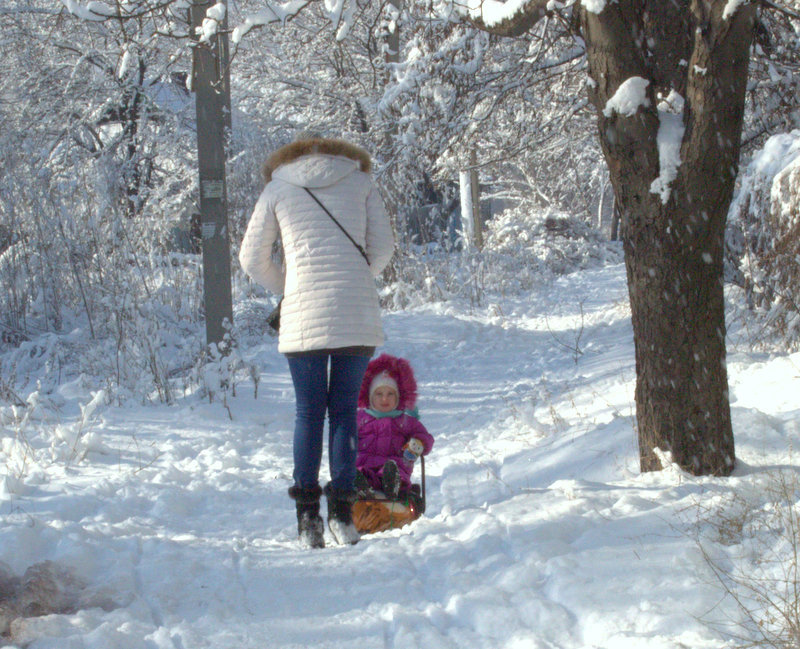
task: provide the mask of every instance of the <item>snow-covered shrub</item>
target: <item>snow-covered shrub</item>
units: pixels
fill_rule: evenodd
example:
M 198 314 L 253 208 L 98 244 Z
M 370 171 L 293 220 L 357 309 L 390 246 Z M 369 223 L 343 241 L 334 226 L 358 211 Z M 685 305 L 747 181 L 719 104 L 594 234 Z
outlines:
M 539 211 L 521 207 L 504 212 L 489 222 L 485 240 L 485 251 L 489 254 L 498 284 L 506 292 L 529 289 L 544 276 L 562 275 L 577 270 L 601 265 L 609 261 L 621 261 L 621 249 L 618 244 L 610 243 L 600 234 L 580 219 L 565 213 L 549 210 Z
M 106 390 L 91 391 L 88 378 L 78 377 L 75 381 L 61 387 L 60 391 L 46 392 L 40 384 L 22 400 L 16 393 L 10 403 L 4 398 L 0 405 L 0 493 L 22 495 L 30 485 L 40 484 L 53 464 L 68 465 L 84 461 L 90 452 L 106 454 L 110 451 L 95 426 L 108 401 Z M 68 397 L 79 397 L 76 404 L 70 404 Z
M 771 137 L 756 155 L 743 173 L 741 190 L 731 207 L 728 244 L 740 257 L 741 278 L 747 291 L 750 304 L 764 311 L 769 325 L 783 337 L 789 346 L 800 345 L 800 130 Z
M 255 344 L 276 336 L 276 332 L 270 328 L 268 322 L 270 317 L 277 305 L 277 300 L 275 296 L 265 297 L 266 290 L 262 289 L 258 291 L 254 291 L 244 299 L 237 301 L 234 305 L 233 309 L 235 337 L 246 345 Z M 254 283 L 250 287 L 259 288 Z
M 227 408 L 228 393 L 235 398 L 237 381 L 241 375 L 252 379 L 256 390 L 258 385 L 258 372 L 256 367 L 244 361 L 239 351 L 237 342 L 233 334 L 232 328 L 228 326 L 228 332 L 220 343 L 208 345 L 198 359 L 190 375 L 192 382 L 197 386 L 199 395 L 208 399 L 211 404 L 216 398 Z
M 488 221 L 482 250 L 447 251 L 441 246 L 416 247 L 401 254 L 395 261 L 393 279 L 382 288 L 383 303 L 389 308 L 402 308 L 419 303 L 445 301 L 455 297 L 468 300 L 473 304 L 482 304 L 487 296 L 514 295 L 530 289 L 559 275 L 623 259 L 621 246 L 606 239 L 579 219 L 563 213 L 522 206 L 507 210 Z
M 722 590 L 724 599 L 732 600 L 740 615 L 723 621 L 711 621 L 711 610 L 707 622 L 733 641 L 729 647 L 769 647 L 777 649 L 795 649 L 800 641 L 800 612 L 798 596 L 798 585 L 800 578 L 800 479 L 794 470 L 781 470 L 755 476 L 749 489 L 740 488 L 714 498 L 710 507 L 698 505 L 697 540 L 703 556 Z

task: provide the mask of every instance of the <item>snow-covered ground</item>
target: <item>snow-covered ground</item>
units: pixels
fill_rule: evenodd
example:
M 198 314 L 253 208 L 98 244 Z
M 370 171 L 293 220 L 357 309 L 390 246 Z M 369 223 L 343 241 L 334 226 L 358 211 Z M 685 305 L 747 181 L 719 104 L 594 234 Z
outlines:
M 16 424 L 10 407 L 3 409 L 0 472 L 0 628 L 9 625 L 4 644 L 35 649 L 286 649 L 298 647 L 380 649 L 626 649 L 718 649 L 737 645 L 727 632 L 746 633 L 745 620 L 712 568 L 731 574 L 787 569 L 757 563 L 773 550 L 782 555 L 775 526 L 759 525 L 775 510 L 769 495 L 780 469 L 798 484 L 793 448 L 800 432 L 800 356 L 751 351 L 743 323 L 730 323 L 729 367 L 738 467 L 732 478 L 693 478 L 672 467 L 640 476 L 633 416 L 634 360 L 624 267 L 615 265 L 561 277 L 534 293 L 476 309 L 444 304 L 385 314 L 386 351 L 410 359 L 419 380 L 421 418 L 437 440 L 427 463 L 428 514 L 407 528 L 364 537 L 358 545 L 313 551 L 299 548 L 292 505 L 285 493 L 290 484 L 293 394 L 286 364 L 271 338 L 241 351 L 262 368 L 256 399 L 252 384 L 240 383 L 228 406 L 186 395 L 176 406 L 108 405 L 93 397 L 79 380 L 62 385 L 58 408 L 39 407 L 32 420 Z

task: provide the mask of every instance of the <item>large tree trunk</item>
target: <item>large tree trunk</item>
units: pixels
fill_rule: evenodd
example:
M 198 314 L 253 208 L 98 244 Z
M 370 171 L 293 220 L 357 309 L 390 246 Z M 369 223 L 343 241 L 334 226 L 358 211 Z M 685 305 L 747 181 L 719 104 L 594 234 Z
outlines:
M 729 475 L 735 461 L 727 382 L 723 285 L 723 234 L 738 164 L 749 56 L 756 6 L 722 0 L 608 0 L 596 14 L 583 3 L 575 3 L 586 48 L 591 80 L 590 98 L 597 111 L 600 140 L 623 219 L 624 244 L 634 335 L 637 375 L 636 398 L 641 470 L 646 471 L 661 469 L 657 449 L 670 453 L 673 461 L 694 474 Z M 663 172 L 659 154 L 659 129 L 671 119 L 684 129 L 680 145 L 680 164 L 662 194 L 652 184 Z M 477 27 L 501 35 L 515 36 L 531 28 L 546 11 L 547 0 L 529 0 L 514 17 L 488 26 L 480 15 L 470 18 Z M 631 110 L 611 111 L 607 103 L 625 82 L 636 77 L 646 81 L 646 103 Z M 673 90 L 680 95 L 674 116 L 660 113 L 657 104 Z M 735 10 L 724 16 L 727 7 Z
M 754 20 L 753 5 L 742 6 L 731 16 L 722 18 L 725 0 L 706 2 L 621 2 L 608 5 L 599 15 L 583 10 L 581 21 L 592 80 L 596 81 L 590 96 L 597 110 L 600 139 L 623 216 L 625 253 L 636 353 L 636 398 L 641 470 L 648 471 L 662 467 L 655 449 L 667 450 L 678 465 L 695 474 L 730 474 L 735 460 L 727 383 L 723 284 L 723 236 L 737 169 L 750 44 Z M 659 115 L 657 94 L 666 97 L 671 88 L 685 92 L 685 105 L 680 113 L 684 130 L 680 148 L 680 164 L 667 192 L 659 196 L 650 186 L 662 171 L 659 158 L 658 133 L 667 116 Z M 608 99 L 632 76 L 648 80 L 647 105 L 630 115 L 606 110 Z M 659 57 L 635 44 L 663 38 L 652 25 L 684 25 L 684 38 L 673 41 L 683 60 L 683 78 L 675 79 L 675 52 Z

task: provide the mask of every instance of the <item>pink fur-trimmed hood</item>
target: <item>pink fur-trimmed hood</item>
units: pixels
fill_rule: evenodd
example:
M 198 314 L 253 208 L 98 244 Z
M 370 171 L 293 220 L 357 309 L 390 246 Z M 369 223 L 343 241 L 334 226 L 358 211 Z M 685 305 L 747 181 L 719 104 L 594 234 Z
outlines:
M 362 383 L 358 399 L 359 408 L 370 408 L 369 389 L 373 379 L 382 372 L 386 372 L 397 382 L 399 394 L 398 410 L 411 410 L 416 406 L 417 394 L 417 386 L 413 371 L 407 360 L 386 354 L 382 354 L 376 358 L 371 360 L 366 370 Z

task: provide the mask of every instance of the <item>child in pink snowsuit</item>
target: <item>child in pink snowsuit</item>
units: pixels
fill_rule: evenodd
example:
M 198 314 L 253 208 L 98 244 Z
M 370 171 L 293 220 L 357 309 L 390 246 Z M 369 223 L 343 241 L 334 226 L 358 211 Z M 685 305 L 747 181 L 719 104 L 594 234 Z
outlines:
M 416 408 L 417 386 L 411 366 L 405 359 L 383 354 L 369 362 L 362 384 L 358 401 L 359 410 L 357 416 L 359 442 L 356 466 L 359 473 L 356 478 L 357 488 L 366 481 L 371 488 L 383 491 L 388 498 L 393 499 L 401 492 L 410 490 L 412 473 L 416 458 L 429 452 L 434 444 L 433 438 L 419 420 Z

